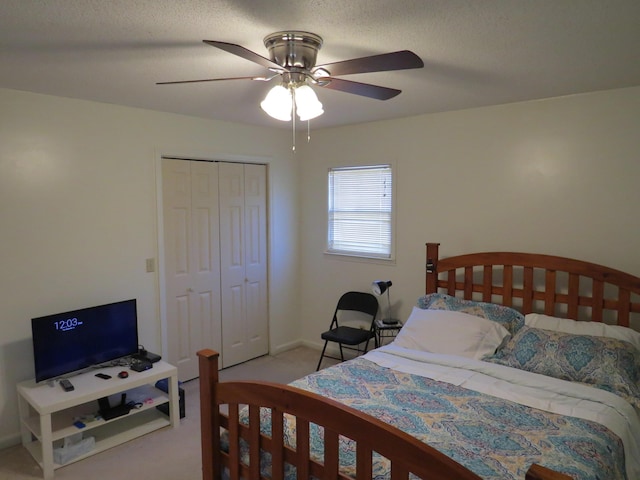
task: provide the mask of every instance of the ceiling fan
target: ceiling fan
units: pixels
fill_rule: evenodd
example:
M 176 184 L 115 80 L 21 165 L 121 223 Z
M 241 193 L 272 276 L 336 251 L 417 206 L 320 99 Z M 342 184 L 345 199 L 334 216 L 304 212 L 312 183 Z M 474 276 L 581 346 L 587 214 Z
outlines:
M 313 118 L 323 113 L 321 104 L 308 84 L 380 100 L 388 100 L 400 94 L 401 90 L 365 83 L 346 80 L 336 77 L 345 75 L 419 68 L 424 66 L 423 61 L 414 53 L 408 50 L 370 56 L 320 65 L 316 65 L 317 54 L 322 46 L 323 40 L 320 36 L 313 33 L 301 31 L 280 31 L 264 37 L 264 44 L 268 51 L 270 58 L 264 57 L 239 45 L 220 41 L 202 40 L 207 44 L 238 56 L 267 68 L 271 74 L 264 76 L 232 77 L 162 82 L 156 84 L 161 85 L 206 82 L 226 80 L 250 80 L 267 82 L 277 77 L 281 78 L 280 84 L 271 90 L 261 105 L 266 112 L 275 118 L 287 121 L 291 119 L 291 111 L 297 108 L 298 115 L 303 121 Z

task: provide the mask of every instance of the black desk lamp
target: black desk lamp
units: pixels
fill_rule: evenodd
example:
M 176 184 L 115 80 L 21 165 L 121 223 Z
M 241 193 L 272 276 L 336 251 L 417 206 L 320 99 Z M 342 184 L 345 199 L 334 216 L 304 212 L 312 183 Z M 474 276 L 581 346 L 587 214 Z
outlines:
M 391 325 L 397 323 L 397 321 L 391 317 L 390 298 L 389 290 L 392 285 L 391 281 L 376 280 L 372 284 L 372 290 L 375 295 L 379 296 L 387 292 L 388 306 L 387 317 L 382 320 L 383 324 Z

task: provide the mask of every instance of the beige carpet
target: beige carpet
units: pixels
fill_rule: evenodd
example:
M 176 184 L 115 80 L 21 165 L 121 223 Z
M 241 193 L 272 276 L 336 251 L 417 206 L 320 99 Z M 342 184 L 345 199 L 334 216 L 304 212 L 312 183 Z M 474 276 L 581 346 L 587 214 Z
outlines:
M 194 380 L 182 384 L 185 394 L 186 417 L 182 419 L 179 429 L 165 428 L 75 463 L 60 468 L 55 471 L 55 479 L 64 480 L 86 480 L 90 479 L 129 480 L 201 480 L 199 409 L 199 394 L 198 381 Z M 223 381 L 241 379 L 247 380 L 257 379 L 282 383 L 288 383 L 315 370 L 320 352 L 308 348 L 300 347 L 275 356 L 265 356 L 221 371 L 220 376 Z M 42 479 L 42 471 L 26 450 L 20 445 L 0 451 L 0 480 L 11 480 Z M 323 367 L 337 363 L 332 360 L 324 360 Z

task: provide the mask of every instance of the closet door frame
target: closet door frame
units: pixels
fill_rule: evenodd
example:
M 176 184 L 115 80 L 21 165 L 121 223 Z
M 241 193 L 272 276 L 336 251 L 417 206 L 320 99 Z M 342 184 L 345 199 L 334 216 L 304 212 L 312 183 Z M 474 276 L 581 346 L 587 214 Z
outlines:
M 167 355 L 169 350 L 168 327 L 166 305 L 166 276 L 164 231 L 163 206 L 163 192 L 162 159 L 167 158 L 186 161 L 195 160 L 209 162 L 219 162 L 238 163 L 250 165 L 260 165 L 265 167 L 265 224 L 264 251 L 266 264 L 265 271 L 265 286 L 264 290 L 267 340 L 267 354 L 270 350 L 269 325 L 268 286 L 269 270 L 268 260 L 269 254 L 269 182 L 269 158 L 258 157 L 234 156 L 227 158 L 220 156 L 216 158 L 205 158 L 199 155 L 191 154 L 181 155 L 162 153 L 157 153 L 156 158 L 157 238 L 158 243 L 156 276 L 158 295 L 158 305 L 161 339 L 161 354 Z

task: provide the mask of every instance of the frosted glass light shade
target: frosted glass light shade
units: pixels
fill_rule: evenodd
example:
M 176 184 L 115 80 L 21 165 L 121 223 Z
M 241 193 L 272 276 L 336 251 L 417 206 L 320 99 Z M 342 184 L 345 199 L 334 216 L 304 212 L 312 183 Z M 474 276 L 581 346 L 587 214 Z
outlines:
M 285 121 L 290 121 L 293 102 L 291 93 L 288 89 L 281 85 L 277 85 L 270 90 L 265 98 L 260 104 L 262 109 L 270 116 L 278 120 Z
M 307 85 L 303 85 L 296 88 L 294 91 L 297 114 L 301 121 L 309 120 L 317 117 L 324 113 L 322 104 L 318 99 L 315 93 L 311 87 Z

